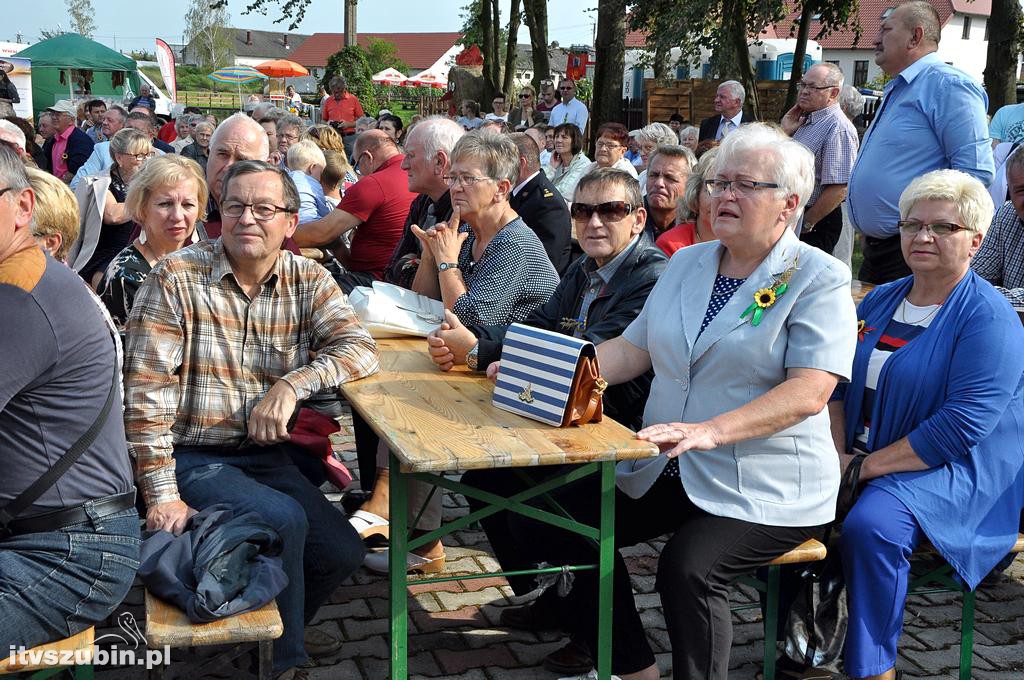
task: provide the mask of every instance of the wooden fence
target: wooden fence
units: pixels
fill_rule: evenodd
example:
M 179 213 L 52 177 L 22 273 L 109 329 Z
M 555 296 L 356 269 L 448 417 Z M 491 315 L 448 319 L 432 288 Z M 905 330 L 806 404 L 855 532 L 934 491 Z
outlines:
M 667 122 L 672 114 L 678 113 L 693 125 L 699 125 L 700 121 L 715 114 L 713 102 L 718 87 L 722 81 L 693 79 L 689 80 L 678 80 L 669 85 L 661 84 L 656 80 L 648 79 L 643 83 L 647 101 L 647 122 Z M 781 120 L 789 81 L 758 81 L 757 86 L 761 120 L 776 121 Z

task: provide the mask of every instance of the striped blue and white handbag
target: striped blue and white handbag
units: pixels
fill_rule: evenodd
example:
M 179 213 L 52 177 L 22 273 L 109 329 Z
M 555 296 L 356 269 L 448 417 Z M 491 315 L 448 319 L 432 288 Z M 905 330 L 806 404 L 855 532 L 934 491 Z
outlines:
M 602 417 L 602 396 L 607 384 L 600 376 L 595 347 L 591 342 L 558 333 L 512 323 L 504 338 L 500 368 L 492 401 L 494 406 L 529 418 L 560 427 L 600 421 Z

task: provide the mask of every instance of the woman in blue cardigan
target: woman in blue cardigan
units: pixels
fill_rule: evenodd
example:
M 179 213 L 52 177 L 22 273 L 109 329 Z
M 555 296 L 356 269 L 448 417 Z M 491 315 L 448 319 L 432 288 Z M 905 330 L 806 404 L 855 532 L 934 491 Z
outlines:
M 938 170 L 915 179 L 900 197 L 902 251 L 913 275 L 874 289 L 859 306 L 859 340 L 850 383 L 838 389 L 830 407 L 834 437 L 844 470 L 857 452 L 867 453 L 859 479 L 871 480 L 844 522 L 841 547 L 848 588 L 850 620 L 845 649 L 845 672 L 855 678 L 892 679 L 908 584 L 910 554 L 921 541 L 929 540 L 972 590 L 1014 544 L 1024 497 L 1024 328 L 1008 303 L 993 287 L 968 269 L 994 213 L 992 203 L 982 183 L 955 170 Z

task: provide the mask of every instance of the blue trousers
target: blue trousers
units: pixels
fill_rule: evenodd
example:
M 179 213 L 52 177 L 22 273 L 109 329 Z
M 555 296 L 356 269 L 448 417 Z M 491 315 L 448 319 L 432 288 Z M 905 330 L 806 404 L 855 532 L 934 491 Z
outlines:
M 319 608 L 339 585 L 361 565 L 364 555 L 362 542 L 341 511 L 337 509 L 303 476 L 289 455 L 290 444 L 242 450 L 207 447 L 177 448 L 174 453 L 180 496 L 190 507 L 201 509 L 217 503 L 226 503 L 240 511 L 255 511 L 280 534 L 284 546 L 282 557 L 289 584 L 276 600 L 284 626 L 284 634 L 274 642 L 274 675 L 308 660 L 303 643 L 305 624 L 314 618 Z
M 108 617 L 128 593 L 139 565 L 140 533 L 138 515 L 134 507 L 105 517 L 92 517 L 89 521 L 52 531 L 19 535 L 0 542 L 0 656 L 7 657 L 10 646 L 30 648 L 74 635 Z
M 886 491 L 868 485 L 844 521 L 840 543 L 844 572 L 848 588 L 849 624 L 844 651 L 844 670 L 850 677 L 859 678 L 880 674 L 894 667 L 897 656 L 897 645 L 902 629 L 904 609 L 908 591 L 911 555 L 925 535 L 911 512 L 900 500 Z

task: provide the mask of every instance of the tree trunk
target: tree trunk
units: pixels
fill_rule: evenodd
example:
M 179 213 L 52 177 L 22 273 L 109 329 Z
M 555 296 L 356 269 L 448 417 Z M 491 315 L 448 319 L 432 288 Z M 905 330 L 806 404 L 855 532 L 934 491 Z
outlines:
M 481 0 L 480 5 L 479 21 L 483 44 L 479 45 L 484 64 L 482 69 L 483 81 L 483 90 L 480 101 L 490 101 L 497 87 L 497 82 L 493 75 L 499 57 L 497 52 L 492 50 L 494 42 L 492 38 L 492 33 L 495 29 L 494 25 L 491 20 L 491 5 L 490 0 Z
M 487 4 L 490 4 L 491 10 L 491 28 L 490 32 L 491 40 L 491 52 L 495 57 L 493 62 L 492 77 L 492 83 L 496 92 L 502 81 L 502 76 L 500 34 L 500 12 L 498 0 L 488 0 Z
M 738 74 L 738 78 L 746 91 L 746 104 L 745 109 L 749 110 L 757 120 L 761 119 L 755 75 L 749 58 L 748 41 L 748 30 L 746 26 L 746 14 L 741 0 L 723 3 L 723 13 L 728 22 L 729 41 L 735 62 L 734 66 Z
M 811 22 L 816 11 L 816 3 L 805 0 L 802 10 L 793 56 L 793 63 L 785 103 L 783 109 L 783 114 L 795 105 L 798 96 L 797 83 L 801 80 L 803 73 L 803 66 Z
M 659 44 L 656 48 L 653 59 L 653 69 L 655 78 L 661 80 L 671 80 L 671 67 L 669 63 L 670 59 L 670 52 L 668 48 Z
M 626 26 L 626 0 L 599 0 L 595 51 L 598 56 L 595 71 L 593 94 L 591 105 L 590 129 L 595 130 L 604 122 L 620 122 L 622 117 L 622 96 Z
M 547 7 L 547 0 L 524 0 L 525 20 L 529 29 L 530 36 L 533 68 L 533 85 L 536 92 L 540 94 L 540 82 L 550 76 L 550 67 L 548 54 Z
M 984 73 L 984 86 L 989 98 L 989 114 L 993 114 L 1001 107 L 1008 104 L 1016 104 L 1016 74 L 1018 47 L 1020 38 L 1021 10 L 1017 0 L 992 0 L 991 16 L 988 20 L 989 34 L 987 53 L 987 63 Z
M 517 37 L 521 19 L 520 0 L 511 0 L 505 60 L 505 70 L 502 85 L 502 91 L 506 94 L 509 109 L 514 108 L 513 103 L 517 95 L 513 92 L 517 58 Z

